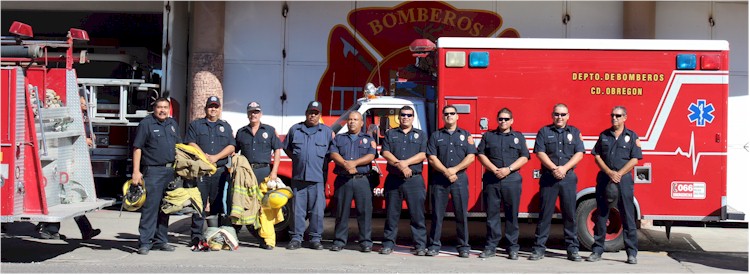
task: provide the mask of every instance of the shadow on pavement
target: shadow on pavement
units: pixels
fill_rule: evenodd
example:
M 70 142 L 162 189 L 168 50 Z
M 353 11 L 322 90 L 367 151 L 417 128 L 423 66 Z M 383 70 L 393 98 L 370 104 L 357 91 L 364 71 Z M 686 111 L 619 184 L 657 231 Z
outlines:
M 669 257 L 679 262 L 686 262 L 698 264 L 710 267 L 724 269 L 740 271 L 748 271 L 748 253 L 742 252 L 705 251 L 693 238 L 690 234 L 680 233 L 672 233 L 669 240 L 663 231 L 647 229 L 643 228 L 639 230 L 639 237 L 642 236 L 649 241 L 639 240 L 639 251 L 666 252 Z
M 28 263 L 45 261 L 65 254 L 82 247 L 87 247 L 94 250 L 110 250 L 114 249 L 129 253 L 137 252 L 137 235 L 126 233 L 120 233 L 116 238 L 119 240 L 104 240 L 98 239 L 86 240 L 67 238 L 63 235 L 61 240 L 45 240 L 39 239 L 39 235 L 36 231 L 35 224 L 28 222 L 18 222 L 3 225 L 4 229 L 0 243 L 3 248 L 1 262 L 6 263 Z

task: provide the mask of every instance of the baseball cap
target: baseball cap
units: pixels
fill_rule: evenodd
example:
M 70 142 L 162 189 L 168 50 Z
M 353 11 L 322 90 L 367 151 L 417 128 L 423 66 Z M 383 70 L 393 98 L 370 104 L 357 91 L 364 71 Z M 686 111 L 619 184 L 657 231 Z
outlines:
M 317 101 L 311 101 L 308 105 L 306 111 L 306 113 L 312 110 L 315 110 L 319 112 L 322 112 L 321 103 Z
M 221 106 L 219 98 L 216 96 L 209 96 L 206 102 L 206 107 L 208 107 L 212 105 L 217 105 L 215 106 L 220 107 Z
M 247 106 L 247 112 L 256 111 L 261 111 L 261 106 L 256 102 L 250 102 Z

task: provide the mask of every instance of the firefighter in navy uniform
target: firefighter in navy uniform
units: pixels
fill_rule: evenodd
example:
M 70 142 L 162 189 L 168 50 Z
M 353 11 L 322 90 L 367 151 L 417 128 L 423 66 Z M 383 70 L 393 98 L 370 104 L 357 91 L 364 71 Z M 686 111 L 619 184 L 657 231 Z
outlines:
M 586 260 L 592 262 L 600 260 L 604 249 L 606 225 L 612 206 L 608 200 L 608 188 L 614 188 L 614 192 L 617 207 L 622 221 L 624 238 L 627 256 L 626 262 L 630 264 L 637 264 L 637 232 L 633 202 L 634 180 L 631 171 L 642 157 L 639 139 L 636 133 L 625 127 L 627 116 L 626 107 L 617 106 L 612 109 L 611 118 L 612 127 L 600 133 L 598 140 L 592 151 L 596 164 L 601 168 L 597 175 L 596 197 L 598 212 L 595 222 L 595 242 L 592 248 L 592 253 Z
M 434 169 L 429 186 L 430 202 L 433 207 L 431 216 L 430 245 L 427 256 L 437 256 L 441 247 L 441 239 L 442 225 L 450 193 L 452 199 L 455 215 L 458 242 L 457 249 L 460 258 L 468 258 L 470 247 L 468 243 L 468 177 L 465 170 L 475 159 L 476 149 L 470 132 L 457 127 L 458 116 L 457 109 L 451 105 L 447 105 L 442 109 L 445 126 L 431 135 L 428 143 L 427 152 L 430 165 Z
M 204 118 L 197 119 L 191 122 L 187 129 L 184 142 L 198 149 L 205 154 L 208 160 L 216 165 L 217 169 L 213 175 L 206 175 L 194 181 L 185 182 L 192 187 L 197 186 L 200 192 L 206 214 L 211 215 L 219 215 L 223 212 L 223 191 L 229 176 L 226 166 L 228 162 L 228 156 L 234 152 L 236 144 L 231 126 L 225 121 L 220 119 L 221 113 L 221 106 L 220 99 L 216 96 L 209 96 L 204 109 L 206 114 Z M 205 221 L 204 217 L 199 213 L 194 213 L 192 217 L 191 232 L 191 243 L 196 246 L 203 238 L 203 225 Z
M 478 158 L 485 168 L 485 172 L 483 176 L 483 192 L 487 218 L 487 236 L 484 251 L 480 253 L 479 258 L 486 258 L 495 256 L 496 248 L 502 237 L 500 210 L 502 205 L 505 215 L 505 227 L 504 234 L 509 243 L 507 250 L 509 259 L 517 261 L 519 248 L 518 239 L 519 234 L 518 213 L 522 188 L 522 178 L 518 170 L 527 163 L 530 157 L 524 136 L 519 132 L 512 130 L 513 118 L 512 112 L 506 108 L 502 108 L 497 115 L 499 127 L 495 130 L 484 133 L 477 149 L 478 153 Z
M 398 223 L 402 209 L 402 200 L 406 201 L 411 220 L 410 225 L 415 255 L 426 256 L 426 231 L 424 215 L 424 204 L 426 196 L 425 184 L 422 175 L 422 170 L 427 144 L 427 135 L 421 130 L 413 128 L 413 124 L 415 112 L 411 106 L 404 106 L 399 111 L 399 127 L 390 129 L 386 133 L 380 154 L 387 160 L 387 167 L 388 175 L 385 180 L 384 191 L 386 202 L 386 220 L 384 226 L 384 235 L 383 246 L 379 253 L 385 255 L 392 254 L 398 231 Z
M 247 107 L 247 113 L 249 124 L 239 129 L 236 136 L 237 151 L 247 158 L 254 173 L 259 183 L 263 182 L 266 177 L 270 177 L 270 180 L 276 180 L 279 166 L 280 156 L 282 145 L 274 127 L 260 122 L 263 114 L 261 107 L 257 102 L 250 102 Z M 273 247 L 260 240 L 259 246 L 264 249 L 271 250 Z M 256 238 L 260 239 L 258 232 L 253 228 L 246 226 L 248 229 Z M 234 225 L 238 233 L 242 225 Z M 231 198 L 227 203 L 231 205 Z M 229 199 L 233 196 L 228 195 Z
M 309 211 L 309 229 L 310 239 L 309 248 L 317 250 L 323 250 L 321 242 L 323 230 L 323 218 L 325 206 L 325 197 L 324 190 L 326 170 L 324 168 L 328 160 L 327 154 L 334 135 L 333 131 L 327 126 L 320 123 L 320 117 L 322 110 L 322 104 L 317 101 L 313 101 L 308 104 L 305 114 L 305 121 L 295 124 L 290 128 L 283 145 L 285 151 L 292 161 L 292 181 L 291 185 L 294 195 L 292 199 L 293 217 L 290 231 L 292 239 L 285 248 L 292 250 L 300 248 L 305 231 L 307 215 Z
M 139 225 L 139 245 L 138 254 L 145 255 L 151 250 L 174 251 L 175 247 L 168 244 L 168 230 L 169 216 L 160 210 L 162 199 L 169 184 L 175 177 L 174 164 L 176 153 L 176 144 L 181 142 L 181 138 L 177 133 L 178 125 L 176 121 L 168 116 L 170 105 L 169 99 L 160 98 L 155 101 L 153 114 L 144 118 L 139 124 L 134 140 L 132 185 L 145 185 L 147 195 L 146 200 L 141 209 L 141 215 Z
M 346 246 L 348 238 L 348 224 L 352 200 L 354 199 L 357 211 L 357 218 L 359 233 L 359 246 L 361 252 L 368 252 L 372 250 L 371 228 L 372 212 L 372 191 L 368 178 L 372 161 L 375 157 L 376 151 L 376 144 L 371 136 L 361 131 L 363 126 L 362 116 L 359 112 L 355 111 L 349 114 L 347 122 L 348 132 L 336 135 L 329 149 L 331 158 L 335 164 L 334 172 L 337 176 L 334 183 L 334 198 L 336 202 L 336 209 L 335 236 L 330 251 L 340 251 Z
M 555 210 L 555 203 L 559 195 L 564 228 L 564 237 L 567 253 L 567 259 L 578 262 L 583 260 L 579 254 L 579 244 L 576 232 L 575 216 L 577 184 L 577 177 L 574 171 L 575 165 L 582 159 L 585 150 L 580 131 L 567 123 L 570 116 L 566 104 L 558 103 L 553 108 L 552 117 L 553 123 L 543 127 L 538 131 L 535 142 L 534 150 L 542 165 L 542 174 L 540 180 L 540 210 L 539 219 L 535 234 L 536 240 L 528 260 L 539 260 L 543 258 L 546 250 L 545 244 L 548 238 L 552 216 Z

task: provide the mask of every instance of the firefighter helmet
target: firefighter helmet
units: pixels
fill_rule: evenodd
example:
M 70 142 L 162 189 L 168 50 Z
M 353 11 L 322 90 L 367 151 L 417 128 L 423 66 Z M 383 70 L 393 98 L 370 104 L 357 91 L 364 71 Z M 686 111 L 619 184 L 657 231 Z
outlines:
M 127 180 L 123 186 L 123 208 L 129 211 L 136 211 L 141 208 L 144 203 L 146 199 L 146 191 L 143 185 L 132 185 L 132 180 Z
M 293 197 L 292 190 L 288 187 L 279 188 L 274 190 L 268 191 L 264 196 L 261 202 L 263 207 L 270 208 L 280 208 L 287 204 L 288 200 Z

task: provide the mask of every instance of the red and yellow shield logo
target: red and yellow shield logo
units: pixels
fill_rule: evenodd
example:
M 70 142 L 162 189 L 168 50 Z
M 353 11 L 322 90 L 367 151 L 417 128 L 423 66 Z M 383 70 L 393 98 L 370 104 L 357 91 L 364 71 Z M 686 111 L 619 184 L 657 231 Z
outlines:
M 390 72 L 414 63 L 414 58 L 408 48 L 409 44 L 416 39 L 424 38 L 435 41 L 440 37 L 521 37 L 513 27 L 499 31 L 503 23 L 501 16 L 494 12 L 482 10 L 461 10 L 442 2 L 428 2 L 414 1 L 401 4 L 392 8 L 365 8 L 352 10 L 348 16 L 348 23 L 354 32 L 344 25 L 335 25 L 330 32 L 328 43 L 328 66 L 320 80 L 316 92 L 316 99 L 323 103 L 323 115 L 333 115 L 347 109 L 355 100 L 363 95 L 362 91 L 365 84 L 371 82 L 378 86 L 387 86 L 391 83 Z

